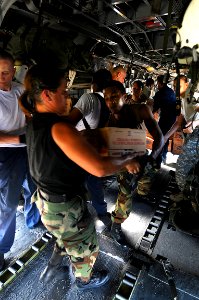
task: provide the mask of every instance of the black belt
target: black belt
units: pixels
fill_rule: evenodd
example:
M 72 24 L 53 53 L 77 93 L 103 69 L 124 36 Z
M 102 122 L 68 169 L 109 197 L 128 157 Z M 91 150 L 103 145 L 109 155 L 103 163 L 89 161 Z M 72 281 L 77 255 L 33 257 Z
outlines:
M 65 194 L 60 195 L 56 194 L 47 193 L 43 191 L 40 189 L 38 189 L 39 194 L 40 194 L 43 199 L 44 200 L 48 202 L 56 203 L 67 202 L 74 198 L 74 197 L 78 195 L 77 194 L 71 195 L 70 196 Z

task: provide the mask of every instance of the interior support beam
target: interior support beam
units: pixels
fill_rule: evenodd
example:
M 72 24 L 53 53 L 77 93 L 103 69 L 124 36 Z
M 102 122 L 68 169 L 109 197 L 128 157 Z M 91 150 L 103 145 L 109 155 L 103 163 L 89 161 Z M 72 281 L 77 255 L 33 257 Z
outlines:
M 4 17 L 8 10 L 16 1 L 17 0 L 2 0 L 0 6 L 0 25 L 2 24 Z

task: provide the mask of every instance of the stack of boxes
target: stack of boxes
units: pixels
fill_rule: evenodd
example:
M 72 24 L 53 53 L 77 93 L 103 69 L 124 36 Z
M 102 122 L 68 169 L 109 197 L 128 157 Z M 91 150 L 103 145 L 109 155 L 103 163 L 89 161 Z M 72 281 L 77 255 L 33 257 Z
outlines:
M 168 151 L 172 153 L 172 154 L 179 155 L 182 151 L 182 147 L 184 143 L 184 136 L 182 131 L 178 131 L 174 133 L 169 140 Z M 151 135 L 147 131 L 146 144 L 147 149 L 153 150 L 152 149 L 153 139 Z
M 182 152 L 182 148 L 184 143 L 184 135 L 182 131 L 176 131 L 173 135 L 172 147 L 172 151 L 171 152 L 176 155 L 177 153 L 178 155 Z

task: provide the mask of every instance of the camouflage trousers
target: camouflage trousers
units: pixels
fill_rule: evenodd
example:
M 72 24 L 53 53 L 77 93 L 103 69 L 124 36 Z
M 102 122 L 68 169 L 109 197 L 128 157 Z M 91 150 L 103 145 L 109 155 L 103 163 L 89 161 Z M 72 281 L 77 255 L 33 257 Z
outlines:
M 177 161 L 176 170 L 176 181 L 180 190 L 183 191 L 185 186 L 188 175 L 190 172 L 192 170 L 199 160 L 199 127 L 196 127 L 193 132 L 193 133 L 187 135 L 185 142 L 182 149 L 182 153 L 179 156 Z
M 74 271 L 76 277 L 81 277 L 82 280 L 86 281 L 90 278 L 93 266 L 98 255 L 99 247 L 94 222 L 88 210 L 84 196 L 77 196 L 65 202 L 55 203 L 49 202 L 50 198 L 50 194 L 47 202 L 44 198 L 43 193 L 41 194 L 39 190 L 33 195 L 33 199 L 36 203 L 41 215 L 41 219 L 44 225 L 57 239 L 58 246 L 65 249 L 65 254 L 70 256 Z
M 111 217 L 113 222 L 122 224 L 127 219 L 132 209 L 132 182 L 134 178 L 132 174 L 130 174 L 127 172 L 122 172 L 117 175 L 117 179 L 119 191 L 118 196 L 116 202 L 115 210 L 112 212 L 112 216 Z
M 117 175 L 118 186 L 119 190 L 118 196 L 116 202 L 115 210 L 112 213 L 112 221 L 116 223 L 122 223 L 127 219 L 129 215 L 132 210 L 132 196 L 133 190 L 132 185 L 137 185 L 136 190 L 137 190 L 137 194 L 141 196 L 147 196 L 150 192 L 153 181 L 155 176 L 157 172 L 157 170 L 155 170 L 150 167 L 146 167 L 143 175 L 142 176 L 129 174 L 128 172 L 122 172 Z
M 151 166 L 152 165 L 147 164 L 145 167 L 144 172 L 140 177 L 137 183 L 137 194 L 143 197 L 147 196 L 150 194 L 152 186 L 154 182 L 154 180 L 159 169 L 156 169 Z

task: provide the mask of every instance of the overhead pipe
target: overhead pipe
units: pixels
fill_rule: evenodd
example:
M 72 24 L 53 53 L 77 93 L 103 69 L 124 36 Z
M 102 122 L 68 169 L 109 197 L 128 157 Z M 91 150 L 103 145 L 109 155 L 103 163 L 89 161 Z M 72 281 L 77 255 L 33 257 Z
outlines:
M 2 0 L 0 4 L 0 25 L 1 25 L 6 14 L 9 9 L 16 1 L 17 0 Z
M 119 44 L 117 43 L 116 43 L 111 46 L 114 46 L 115 50 L 117 53 L 121 53 L 121 55 L 123 58 L 123 60 L 130 62 L 131 60 L 131 56 L 133 53 L 134 52 L 131 46 L 126 37 L 124 31 L 122 34 L 121 31 L 123 31 L 119 28 L 118 27 L 116 31 L 109 26 L 116 27 L 114 24 L 110 24 L 110 21 L 108 26 L 103 23 L 100 23 L 95 19 L 87 15 L 83 12 L 79 10 L 78 9 L 78 13 L 82 14 L 83 16 L 96 23 L 100 26 L 105 28 L 111 31 L 121 37 L 125 43 L 125 45 L 129 48 L 130 54 L 129 58 L 122 50 Z M 137 44 L 131 36 L 130 35 L 128 36 L 135 48 L 136 48 L 138 52 L 141 52 L 141 50 L 138 46 Z M 147 57 L 146 57 L 143 55 L 138 54 L 139 58 L 140 57 L 148 63 L 154 63 L 152 60 Z M 66 3 L 61 0 L 59 0 L 59 2 L 73 9 L 73 5 Z M 107 2 L 103 0 L 99 1 L 100 2 L 102 1 L 103 3 L 108 4 Z M 110 6 L 112 6 L 111 4 Z M 67 23 L 67 20 L 66 21 Z
M 32 0 L 26 0 L 24 1 L 27 7 L 30 11 L 34 13 L 38 13 L 39 11 L 39 10 L 35 5 Z M 39 5 L 41 6 L 41 1 Z
M 62 0 L 58 0 L 60 4 L 61 4 L 70 8 L 77 12 L 79 14 L 83 15 L 84 17 L 97 24 L 98 26 L 103 27 L 115 34 L 123 40 L 125 44 L 128 48 L 130 53 L 132 54 L 134 52 L 124 33 L 120 28 L 114 29 L 112 28 L 117 26 L 114 25 L 116 24 L 111 24 L 107 25 L 89 16 L 84 12 L 79 9 L 78 8 L 78 7 L 66 2 Z M 128 61 L 130 60 L 124 52 L 121 47 L 118 43 L 115 43 L 115 39 L 114 38 L 109 36 L 107 38 L 107 34 L 102 35 L 102 32 L 97 31 L 92 28 L 90 28 L 87 26 L 86 30 L 89 31 L 90 35 L 99 42 L 99 37 L 102 42 L 107 43 L 112 45 L 117 53 L 121 53 L 121 56 L 125 57 Z M 72 20 L 66 19 L 65 20 L 63 16 L 62 18 L 62 22 L 65 22 L 74 26 L 77 26 L 78 28 L 82 28 L 82 24 L 74 23 Z M 33 4 L 32 0 L 26 0 L 26 5 L 28 5 L 28 8 L 32 10 L 32 11 L 39 10 Z M 131 36 L 129 36 L 129 38 L 134 47 L 136 48 L 138 52 L 142 52 L 141 51 L 137 44 Z M 104 5 L 103 0 L 98 0 L 98 7 L 102 12 Z
M 109 3 L 105 0 L 103 0 L 104 3 L 111 8 L 119 15 L 128 22 L 135 26 L 136 27 L 140 30 L 140 32 L 144 34 L 152 50 L 154 49 L 146 33 L 141 27 L 141 26 L 136 24 L 135 22 L 130 19 L 115 5 L 113 5 Z M 141 52 L 140 48 L 139 51 L 140 52 Z M 139 48 L 138 45 L 137 48 Z
M 75 7 L 71 4 L 65 2 L 61 0 L 59 0 L 60 3 L 66 6 L 72 8 L 70 9 L 75 9 L 78 13 L 84 16 L 84 17 L 97 24 L 98 26 L 103 27 L 107 29 L 116 35 L 117 35 L 121 38 L 122 38 L 125 44 L 129 49 L 130 52 L 134 51 L 128 42 L 124 34 L 122 34 L 116 30 L 115 30 L 109 26 L 95 19 L 90 16 L 89 16 L 80 10 Z M 116 46 L 116 44 L 119 50 L 120 47 L 120 51 L 122 51 L 121 47 L 118 44 L 119 43 L 115 43 L 115 39 L 112 40 L 112 45 Z M 99 32 L 99 36 L 102 36 L 102 34 L 103 33 Z M 104 37 L 102 38 L 105 43 L 107 42 L 104 38 Z M 99 3 L 100 7 L 103 8 L 101 3 Z M 99 0 L 99 2 L 102 2 L 102 1 Z M 68 20 L 65 21 L 68 22 Z M 93 27 L 92 30 L 93 32 Z M 124 53 L 123 54 L 124 56 Z

